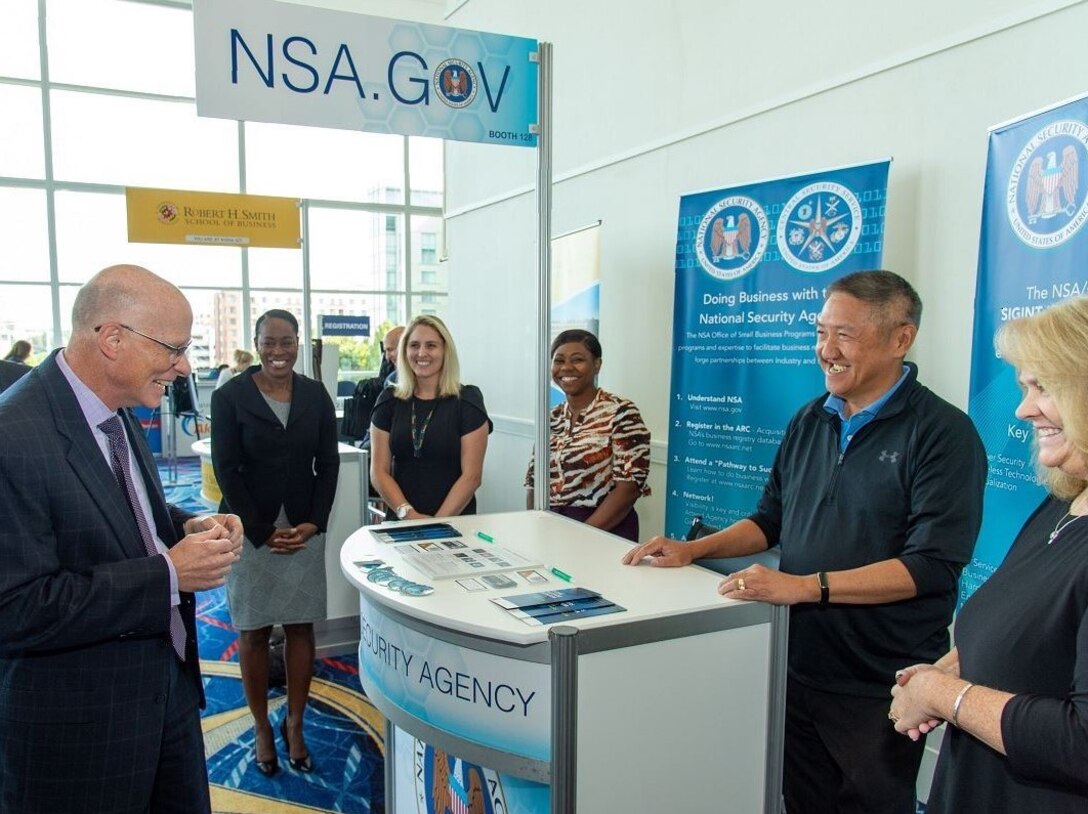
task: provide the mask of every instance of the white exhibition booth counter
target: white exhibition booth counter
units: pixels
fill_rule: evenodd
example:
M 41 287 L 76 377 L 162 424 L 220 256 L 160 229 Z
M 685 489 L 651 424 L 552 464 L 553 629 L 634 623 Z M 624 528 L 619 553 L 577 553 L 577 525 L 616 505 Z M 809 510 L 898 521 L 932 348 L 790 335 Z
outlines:
M 629 542 L 549 512 L 529 511 L 449 518 L 459 537 L 399 543 L 381 542 L 374 533 L 408 529 L 431 521 L 391 523 L 359 529 L 343 545 L 339 558 L 344 575 L 360 592 L 360 681 L 371 700 L 386 717 L 386 805 L 389 812 L 445 811 L 541 812 L 777 812 L 780 793 L 787 609 L 724 599 L 715 592 L 721 575 L 696 566 L 678 568 L 628 567 L 619 562 Z M 551 625 L 531 625 L 490 600 L 569 588 L 589 588 L 624 609 L 620 612 L 572 617 Z M 389 587 L 389 573 L 372 580 L 379 568 L 392 568 L 395 580 L 434 587 L 430 595 L 412 595 Z

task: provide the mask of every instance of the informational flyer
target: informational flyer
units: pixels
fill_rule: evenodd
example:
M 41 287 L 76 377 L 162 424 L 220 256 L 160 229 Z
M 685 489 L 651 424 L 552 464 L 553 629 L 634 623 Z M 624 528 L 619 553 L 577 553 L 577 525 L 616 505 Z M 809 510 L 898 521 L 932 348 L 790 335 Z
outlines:
M 426 542 L 401 547 L 399 552 L 406 563 L 435 579 L 457 578 L 539 567 L 543 564 L 527 558 L 502 546 L 494 545 L 473 548 L 463 547 L 452 549 L 445 548 L 440 543 Z
M 436 540 L 461 537 L 461 532 L 448 523 L 428 523 L 424 524 L 403 526 L 383 526 L 369 530 L 371 534 L 378 542 L 393 544 L 397 544 L 423 540 Z
M 515 596 L 492 598 L 492 602 L 510 613 L 514 617 L 531 626 L 538 626 L 552 624 L 568 620 L 622 612 L 627 610 L 595 592 L 584 588 L 577 587 Z
M 708 525 L 722 527 L 750 514 L 758 500 L 786 426 L 797 408 L 823 391 L 823 378 L 815 358 L 815 324 L 829 283 L 853 271 L 881 268 L 888 161 L 686 195 L 680 201 L 676 264 L 671 400 L 665 534 L 682 539 L 696 515 Z

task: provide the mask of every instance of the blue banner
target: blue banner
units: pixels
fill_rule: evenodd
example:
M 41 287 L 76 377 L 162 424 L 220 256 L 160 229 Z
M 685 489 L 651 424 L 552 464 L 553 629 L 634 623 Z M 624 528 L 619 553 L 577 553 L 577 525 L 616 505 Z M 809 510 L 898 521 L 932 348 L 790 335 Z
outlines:
M 787 423 L 799 406 L 824 390 L 823 375 L 814 358 L 815 324 L 827 284 L 849 272 L 881 267 L 888 161 L 683 196 L 680 202 L 676 265 L 671 401 L 665 535 L 682 539 L 696 514 L 708 525 L 723 527 L 751 513 L 761 493 Z
M 270 0 L 194 0 L 197 115 L 244 120 L 339 128 L 528 147 L 536 147 L 538 73 L 537 40 L 382 18 Z
M 357 336 L 370 337 L 370 315 L 319 315 L 319 336 Z
M 996 356 L 992 339 L 1003 322 L 1035 313 L 1066 298 L 1088 294 L 1088 229 L 1081 229 L 1088 218 L 1088 185 L 1082 165 L 1088 171 L 1088 99 L 1082 98 L 990 131 L 977 278 L 969 411 L 986 446 L 989 468 L 982 528 L 973 559 L 961 578 L 961 603 L 997 568 L 1026 517 L 1042 498 L 1044 489 L 1036 484 L 1031 455 L 1031 428 L 1013 416 L 1020 397 L 1014 369 Z

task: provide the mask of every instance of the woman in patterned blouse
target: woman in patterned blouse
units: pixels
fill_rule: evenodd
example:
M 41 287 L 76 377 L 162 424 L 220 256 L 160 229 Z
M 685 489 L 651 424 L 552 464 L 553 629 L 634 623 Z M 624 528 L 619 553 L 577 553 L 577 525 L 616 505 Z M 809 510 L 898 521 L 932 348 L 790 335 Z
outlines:
M 650 460 L 650 434 L 637 408 L 631 401 L 607 392 L 597 386 L 596 377 L 601 367 L 602 349 L 597 337 L 587 331 L 575 329 L 561 332 L 551 344 L 551 373 L 553 382 L 564 392 L 567 400 L 550 411 L 550 509 L 556 512 L 637 542 L 639 533 L 638 517 L 633 507 L 637 497 L 651 493 L 646 485 Z M 530 463 L 525 483 L 528 489 L 527 507 L 533 508 L 534 458 Z

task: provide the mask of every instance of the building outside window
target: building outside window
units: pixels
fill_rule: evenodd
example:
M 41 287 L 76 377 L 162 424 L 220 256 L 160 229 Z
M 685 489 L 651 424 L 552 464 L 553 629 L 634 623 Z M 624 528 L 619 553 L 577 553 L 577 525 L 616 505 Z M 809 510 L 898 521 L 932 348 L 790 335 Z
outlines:
M 271 306 L 310 316 L 309 333 L 314 337 L 321 314 L 369 315 L 372 337 L 328 338 L 325 345 L 338 347 L 342 378 L 356 379 L 378 368 L 378 339 L 388 325 L 404 323 L 425 306 L 428 313 L 444 312 L 449 280 L 437 270 L 442 227 L 443 159 L 440 140 L 205 118 L 196 116 L 192 11 L 175 0 L 43 0 L 45 53 L 39 46 L 39 0 L 5 0 L 0 6 L 0 135 L 0 348 L 22 338 L 32 342 L 34 363 L 68 340 L 74 292 L 95 272 L 116 262 L 144 265 L 182 288 L 194 310 L 192 365 L 204 374 L 230 359 L 235 347 L 251 349 L 254 318 Z M 309 240 L 307 269 L 300 250 L 128 243 L 124 192 L 128 186 L 298 197 Z

